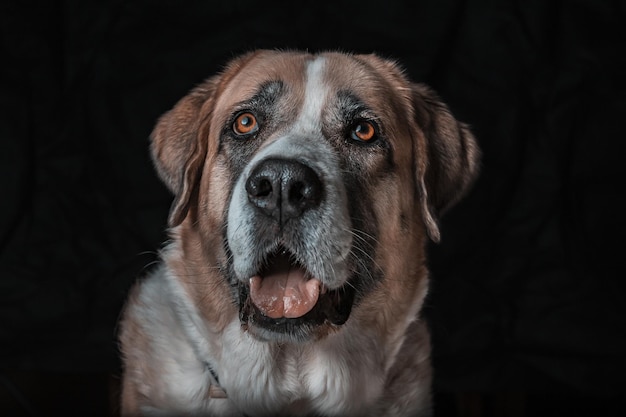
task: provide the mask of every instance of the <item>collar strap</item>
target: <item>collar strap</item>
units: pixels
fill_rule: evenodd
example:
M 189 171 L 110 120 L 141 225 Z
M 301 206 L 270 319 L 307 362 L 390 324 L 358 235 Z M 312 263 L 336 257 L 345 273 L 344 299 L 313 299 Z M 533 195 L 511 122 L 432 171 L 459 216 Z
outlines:
M 209 398 L 218 398 L 222 399 L 227 398 L 227 394 L 225 390 L 220 386 L 219 381 L 219 377 L 215 371 L 209 363 L 205 363 L 206 368 L 209 370 L 211 377 L 212 381 L 209 387 Z
M 228 398 L 228 397 L 225 390 L 221 387 L 219 385 L 211 384 L 209 387 L 209 398 L 222 399 Z

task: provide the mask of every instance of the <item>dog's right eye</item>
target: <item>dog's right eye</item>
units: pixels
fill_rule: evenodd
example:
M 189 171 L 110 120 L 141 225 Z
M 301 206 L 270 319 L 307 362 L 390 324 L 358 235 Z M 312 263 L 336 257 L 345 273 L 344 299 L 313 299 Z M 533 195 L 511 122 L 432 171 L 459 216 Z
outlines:
M 372 122 L 365 120 L 361 120 L 356 123 L 351 127 L 350 134 L 351 138 L 355 141 L 363 143 L 373 143 L 377 138 L 377 129 L 376 125 Z
M 258 123 L 256 117 L 252 113 L 248 112 L 243 112 L 237 116 L 232 126 L 234 133 L 241 136 L 248 135 L 255 133 L 258 129 Z

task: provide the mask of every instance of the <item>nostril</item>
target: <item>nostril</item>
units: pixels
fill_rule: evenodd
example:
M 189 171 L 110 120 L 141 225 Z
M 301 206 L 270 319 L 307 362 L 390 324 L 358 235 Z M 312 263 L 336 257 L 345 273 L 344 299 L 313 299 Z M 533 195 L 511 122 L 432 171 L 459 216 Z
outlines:
M 273 189 L 272 184 L 270 180 L 266 178 L 261 178 L 263 179 L 260 179 L 258 184 L 256 188 L 256 193 L 254 194 L 258 197 L 267 197 L 272 193 Z
M 305 186 L 302 182 L 299 182 L 292 184 L 291 188 L 289 191 L 289 201 L 293 202 L 294 203 L 299 203 L 306 199 L 305 194 Z
M 252 176 L 246 183 L 246 190 L 249 196 L 256 198 L 264 198 L 268 197 L 272 194 L 273 188 L 271 180 L 265 177 L 261 176 Z
M 317 204 L 319 197 L 319 188 L 316 181 L 311 181 L 306 183 L 298 181 L 291 184 L 288 191 L 288 200 L 290 204 L 296 208 L 301 209 L 311 206 L 315 206 Z

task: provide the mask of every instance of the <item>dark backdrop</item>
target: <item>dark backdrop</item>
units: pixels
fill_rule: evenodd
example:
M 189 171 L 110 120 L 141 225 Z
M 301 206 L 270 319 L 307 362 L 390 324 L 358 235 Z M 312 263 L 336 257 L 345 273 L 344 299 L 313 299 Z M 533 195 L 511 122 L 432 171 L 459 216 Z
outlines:
M 626 339 L 624 251 L 624 150 L 626 18 L 624 1 L 580 0 L 479 1 L 475 0 L 323 2 L 305 0 L 275 5 L 259 1 L 64 1 L 5 1 L 1 5 L 0 104 L 0 409 L 40 416 L 52 407 L 44 393 L 55 389 L 59 398 L 97 397 L 100 386 L 79 382 L 92 375 L 119 375 L 114 327 L 128 287 L 155 259 L 162 240 L 171 196 L 157 179 L 147 152 L 148 136 L 156 118 L 197 83 L 219 70 L 227 59 L 257 47 L 374 52 L 400 60 L 412 79 L 433 85 L 460 119 L 471 125 L 483 151 L 482 174 L 471 194 L 444 218 L 441 244 L 431 246 L 432 290 L 425 309 L 433 332 L 436 397 L 439 415 L 616 415 L 624 410 Z

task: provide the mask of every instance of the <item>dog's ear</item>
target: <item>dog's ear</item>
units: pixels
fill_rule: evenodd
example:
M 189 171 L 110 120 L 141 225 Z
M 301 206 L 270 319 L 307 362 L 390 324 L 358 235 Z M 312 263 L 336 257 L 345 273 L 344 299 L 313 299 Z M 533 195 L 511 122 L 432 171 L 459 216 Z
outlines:
M 475 140 L 468 127 L 454 118 L 449 109 L 432 90 L 422 84 L 412 84 L 412 99 L 414 119 L 423 135 L 417 135 L 417 165 L 416 169 L 417 181 L 420 194 L 420 202 L 428 235 L 434 242 L 439 242 L 440 238 L 438 219 L 444 212 L 460 199 L 470 187 L 477 175 L 479 159 L 479 150 Z
M 170 212 L 168 223 L 170 227 L 178 226 L 185 218 L 199 182 L 209 146 L 208 139 L 209 121 L 212 115 L 215 103 L 225 84 L 232 79 L 258 52 L 249 52 L 234 59 L 227 65 L 222 73 L 206 80 L 195 88 L 159 119 L 151 135 L 151 152 L 158 174 L 175 196 Z
M 192 196 L 199 180 L 206 155 L 208 138 L 199 137 L 200 126 L 211 114 L 220 77 L 213 77 L 195 88 L 169 111 L 160 117 L 151 135 L 151 153 L 158 174 L 175 196 L 170 210 L 169 221 L 169 226 L 174 227 L 183 221 L 187 213 Z

